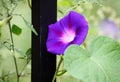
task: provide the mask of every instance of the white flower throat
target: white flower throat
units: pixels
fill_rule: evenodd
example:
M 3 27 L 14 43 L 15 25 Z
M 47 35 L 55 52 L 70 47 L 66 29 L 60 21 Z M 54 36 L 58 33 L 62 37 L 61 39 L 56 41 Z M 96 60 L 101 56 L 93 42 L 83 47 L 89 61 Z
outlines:
M 74 40 L 75 36 L 75 32 L 71 31 L 72 30 L 67 30 L 62 36 L 61 38 L 62 42 L 67 43 L 68 43 Z

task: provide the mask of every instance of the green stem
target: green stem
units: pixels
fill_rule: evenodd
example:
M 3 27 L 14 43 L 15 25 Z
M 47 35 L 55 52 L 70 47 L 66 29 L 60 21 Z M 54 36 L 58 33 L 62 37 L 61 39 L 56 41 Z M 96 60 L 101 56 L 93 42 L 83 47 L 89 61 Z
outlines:
M 58 70 L 57 76 L 60 76 L 67 72 L 66 70 L 60 70 L 59 72 Z
M 58 64 L 58 66 L 55 72 L 54 76 L 52 80 L 52 82 L 54 82 L 56 78 L 58 72 L 61 64 L 63 60 L 62 56 Z
M 15 57 L 15 55 L 14 44 L 12 32 L 10 20 L 8 23 L 10 33 L 11 43 L 11 52 L 13 55 L 12 54 L 13 57 L 15 66 L 17 78 L 17 82 L 19 82 L 19 78 L 18 73 L 19 75 L 18 70 L 17 61 Z M 10 16 L 9 14 L 8 17 Z
M 26 67 L 30 61 L 32 59 L 27 60 L 27 61 L 19 74 L 19 78 L 21 76 Z
M 30 0 L 27 0 L 28 5 L 31 10 L 32 8 L 32 7 L 30 3 Z
M 17 78 L 17 82 L 19 82 L 19 78 L 18 73 L 19 75 L 18 71 L 18 68 L 16 59 L 14 55 L 13 56 L 15 65 Z

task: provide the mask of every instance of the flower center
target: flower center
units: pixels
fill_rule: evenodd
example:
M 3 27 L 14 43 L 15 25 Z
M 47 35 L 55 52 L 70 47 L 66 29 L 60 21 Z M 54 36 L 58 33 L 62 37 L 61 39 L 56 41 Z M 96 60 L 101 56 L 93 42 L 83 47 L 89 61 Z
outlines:
M 75 36 L 75 33 L 74 32 L 69 30 L 70 31 L 66 31 L 62 36 L 61 39 L 64 43 L 68 43 L 74 40 Z

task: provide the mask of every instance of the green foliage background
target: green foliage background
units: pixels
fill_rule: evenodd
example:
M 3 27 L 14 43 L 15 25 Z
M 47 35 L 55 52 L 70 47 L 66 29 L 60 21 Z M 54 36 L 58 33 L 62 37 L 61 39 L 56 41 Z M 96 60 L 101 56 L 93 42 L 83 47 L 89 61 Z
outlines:
M 22 18 L 23 17 L 21 17 L 17 15 L 13 15 L 15 14 L 19 14 L 23 16 L 30 24 L 31 20 L 31 10 L 28 5 L 27 2 L 27 0 L 0 0 L 0 21 L 4 20 L 5 18 L 6 20 L 7 14 L 7 9 L 5 8 L 8 8 L 9 12 L 12 12 L 12 16 L 13 14 L 11 21 L 10 19 L 11 25 L 12 26 L 14 24 L 18 26 L 21 30 L 21 31 L 18 35 L 13 32 L 13 37 L 15 49 L 15 56 L 17 60 L 17 64 L 19 72 L 19 73 L 23 70 L 24 66 L 27 62 L 27 60 L 23 58 L 28 58 L 24 55 L 26 55 L 27 50 L 31 48 L 31 31 L 27 26 Z M 8 23 L 6 23 L 0 27 L 0 82 L 16 82 L 16 76 L 15 67 L 12 55 L 9 49 L 10 47 L 11 42 L 10 39 L 10 34 L 9 30 Z M 24 70 L 21 75 L 20 80 L 20 82 L 30 82 L 31 80 L 31 64 L 29 60 L 29 64 L 27 64 Z M 15 33 L 18 30 L 19 33 L 19 29 L 17 27 Z M 30 55 L 32 54 L 30 53 L 29 53 Z M 4 2 L 5 4 L 2 3 Z

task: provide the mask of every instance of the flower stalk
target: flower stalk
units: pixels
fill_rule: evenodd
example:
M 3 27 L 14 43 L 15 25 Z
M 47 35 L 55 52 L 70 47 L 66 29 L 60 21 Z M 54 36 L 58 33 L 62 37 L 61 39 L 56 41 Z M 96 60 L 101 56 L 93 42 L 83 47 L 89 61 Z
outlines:
M 63 60 L 63 58 L 61 57 L 57 67 L 55 73 L 53 77 L 52 82 L 54 82 L 56 78 L 58 72 L 61 64 Z

